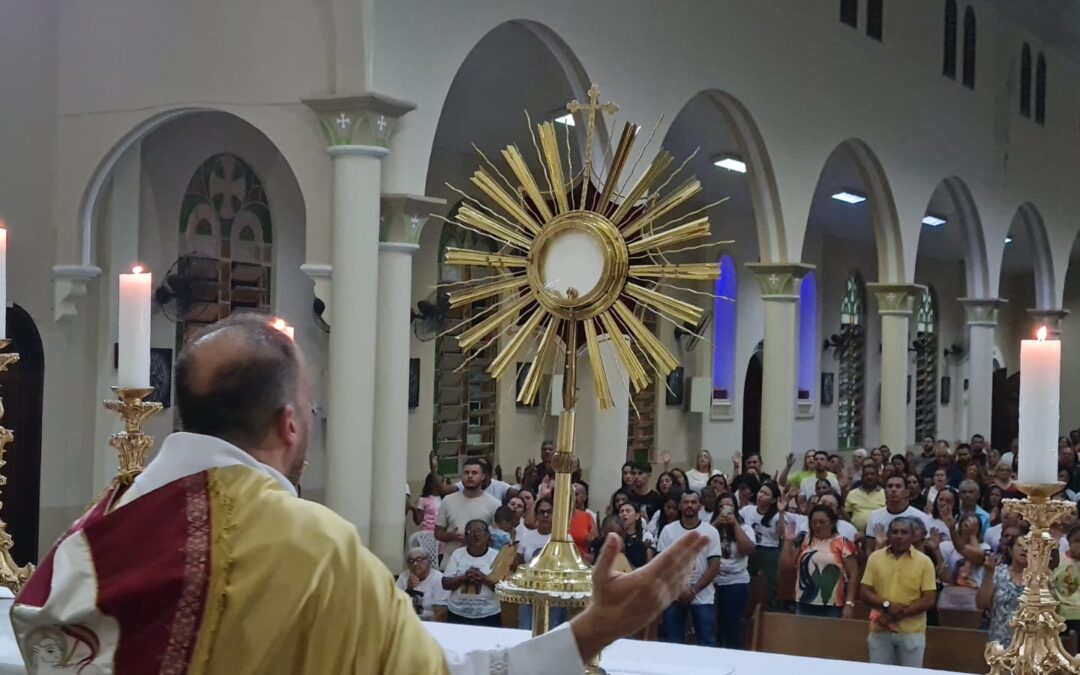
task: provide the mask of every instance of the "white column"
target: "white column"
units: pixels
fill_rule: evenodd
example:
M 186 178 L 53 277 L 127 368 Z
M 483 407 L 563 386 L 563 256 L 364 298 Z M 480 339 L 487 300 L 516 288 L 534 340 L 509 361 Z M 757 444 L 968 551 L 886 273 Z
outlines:
M 617 357 L 613 344 L 607 339 L 603 339 L 598 343 L 614 406 L 606 410 L 600 410 L 598 399 L 592 397 L 592 410 L 593 418 L 591 443 L 593 454 L 590 481 L 590 506 L 602 515 L 611 495 L 620 488 L 622 484 L 620 468 L 627 458 L 628 428 L 630 411 L 629 380 L 626 370 Z
M 997 298 L 962 298 L 958 300 L 964 307 L 969 335 L 968 374 L 967 437 L 980 434 L 989 439 L 991 432 L 993 373 L 993 353 L 995 341 L 995 333 L 999 310 L 1007 301 Z
M 797 402 L 797 361 L 799 288 L 802 277 L 815 268 L 810 265 L 786 263 L 782 264 L 752 263 L 745 266 L 754 273 L 760 285 L 765 317 L 764 334 L 761 428 L 761 451 L 763 466 L 770 471 L 783 467 L 787 454 L 794 451 L 794 424 Z
M 329 344 L 329 379 L 327 394 L 326 505 L 356 526 L 363 541 L 369 541 L 372 498 L 372 455 L 375 385 L 381 161 L 386 155 L 394 120 L 415 106 L 374 95 L 309 100 L 305 101 L 318 117 L 319 124 L 329 144 L 328 151 L 333 161 L 334 189 L 332 216 L 332 266 L 331 303 L 334 308 Z
M 445 204 L 445 200 L 403 195 L 385 195 L 382 200 L 382 219 L 378 249 L 378 300 L 376 312 L 377 336 L 376 343 L 375 388 L 378 393 L 374 403 L 370 548 L 393 572 L 402 569 L 405 531 L 404 496 L 407 471 L 408 429 L 408 402 L 412 260 L 417 250 L 420 234 L 429 214 Z
M 876 294 L 881 322 L 881 419 L 880 442 L 886 445 L 895 453 L 903 454 L 907 450 L 909 433 L 907 397 L 908 349 L 910 345 L 909 324 L 916 305 L 925 287 L 912 284 L 868 284 L 868 288 Z

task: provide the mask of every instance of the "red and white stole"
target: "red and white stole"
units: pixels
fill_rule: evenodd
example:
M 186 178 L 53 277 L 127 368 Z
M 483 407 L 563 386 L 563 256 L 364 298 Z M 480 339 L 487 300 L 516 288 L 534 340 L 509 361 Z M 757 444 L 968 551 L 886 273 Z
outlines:
M 203 614 L 209 581 L 211 546 L 210 503 L 206 470 L 172 482 L 114 510 L 109 510 L 121 493 L 115 485 L 59 539 L 15 599 L 10 615 L 23 658 L 30 672 L 68 672 L 86 675 L 121 673 L 150 673 L 179 674 L 187 671 Z

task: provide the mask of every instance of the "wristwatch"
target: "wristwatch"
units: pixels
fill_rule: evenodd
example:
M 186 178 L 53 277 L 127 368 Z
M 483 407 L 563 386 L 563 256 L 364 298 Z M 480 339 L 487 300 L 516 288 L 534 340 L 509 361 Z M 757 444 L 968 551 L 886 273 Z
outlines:
M 882 609 L 887 612 L 888 612 L 889 608 L 890 608 L 891 604 L 889 600 L 885 600 L 882 604 Z
M 853 601 L 845 601 L 845 606 L 854 608 L 857 602 Z

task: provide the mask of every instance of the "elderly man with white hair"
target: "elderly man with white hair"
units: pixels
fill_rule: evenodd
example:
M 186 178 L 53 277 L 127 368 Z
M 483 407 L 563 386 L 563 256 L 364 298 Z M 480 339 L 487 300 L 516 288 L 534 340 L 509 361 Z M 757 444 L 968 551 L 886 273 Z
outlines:
M 443 589 L 441 572 L 433 567 L 431 556 L 422 547 L 414 547 L 408 553 L 406 560 L 406 569 L 397 576 L 396 585 L 412 599 L 413 606 L 421 620 L 445 622 L 447 618 L 447 607 L 449 592 Z
M 862 465 L 864 460 L 868 457 L 868 453 L 866 449 L 861 447 L 853 450 L 851 480 L 851 484 L 854 485 L 858 484 L 862 479 Z

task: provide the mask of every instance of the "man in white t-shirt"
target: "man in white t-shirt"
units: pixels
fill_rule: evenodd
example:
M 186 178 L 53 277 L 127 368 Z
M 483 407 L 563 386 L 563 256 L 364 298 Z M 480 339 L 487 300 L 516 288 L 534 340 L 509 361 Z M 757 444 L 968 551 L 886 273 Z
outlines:
M 716 611 L 714 605 L 715 592 L 712 582 L 719 572 L 721 555 L 719 535 L 715 527 L 700 520 L 700 498 L 694 491 L 687 491 L 681 496 L 680 507 L 681 517 L 679 523 L 671 523 L 661 531 L 657 544 L 657 551 L 661 552 L 689 533 L 696 532 L 707 538 L 709 543 L 699 556 L 690 580 L 690 584 L 677 601 L 663 613 L 661 627 L 661 640 L 674 643 L 685 643 L 688 613 L 693 620 L 697 645 L 702 646 L 716 646 Z
M 932 523 L 930 517 L 923 512 L 910 506 L 905 478 L 901 476 L 891 476 L 886 483 L 885 489 L 886 507 L 870 512 L 865 533 L 865 539 L 868 552 L 872 552 L 878 548 L 878 537 L 886 541 L 889 526 L 894 519 L 903 516 L 916 518 L 923 522 L 926 531 L 930 533 Z
M 446 544 L 443 566 L 444 571 L 452 553 L 465 543 L 465 525 L 472 520 L 480 519 L 490 526 L 493 520 L 495 510 L 501 505 L 500 501 L 483 490 L 482 486 L 485 477 L 483 464 L 476 458 L 468 458 L 464 463 L 462 470 L 463 490 L 446 496 L 440 504 L 435 529 L 435 538 Z
M 828 471 L 828 467 L 829 457 L 827 452 L 819 450 L 814 453 L 815 474 L 804 478 L 800 485 L 800 492 L 805 499 L 810 500 L 816 493 L 816 485 L 819 480 L 826 480 L 830 483 L 831 487 L 839 493 L 840 487 L 837 477 L 832 473 Z
M 415 547 L 409 551 L 406 560 L 406 569 L 397 577 L 396 586 L 409 595 L 413 602 L 413 606 L 422 621 L 446 621 L 446 610 L 449 594 L 442 586 L 442 572 L 432 569 L 432 558 L 422 547 Z

